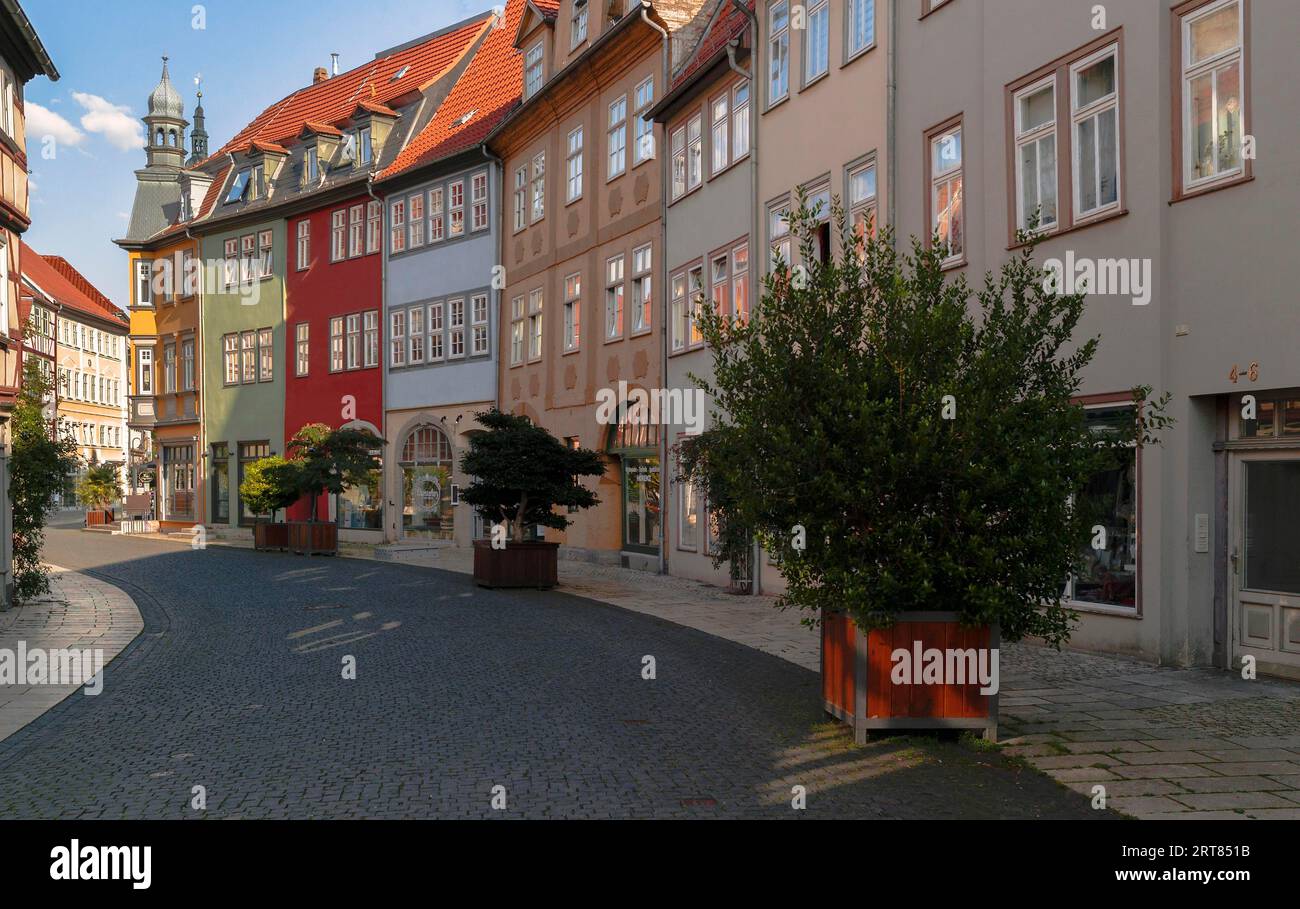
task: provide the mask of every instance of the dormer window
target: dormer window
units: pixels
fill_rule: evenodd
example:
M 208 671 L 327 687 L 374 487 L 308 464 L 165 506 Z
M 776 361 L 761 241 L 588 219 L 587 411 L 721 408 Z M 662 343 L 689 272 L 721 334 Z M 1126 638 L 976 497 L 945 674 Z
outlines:
M 587 31 L 588 17 L 587 0 L 574 0 L 574 4 L 571 23 L 571 47 L 575 48 L 587 39 Z
M 247 187 L 247 201 L 253 201 L 262 197 L 264 189 L 264 164 L 258 164 L 251 169 Z
M 367 126 L 360 128 L 357 132 L 357 143 L 358 163 L 363 166 L 371 163 L 372 158 L 371 135 L 371 128 Z
M 318 181 L 320 176 L 319 157 L 318 147 L 314 146 L 307 148 L 304 154 L 304 170 L 309 184 L 314 184 Z
M 225 204 L 229 204 L 242 201 L 248 188 L 251 174 L 250 170 L 240 171 L 233 181 L 229 192 L 225 200 Z
M 527 50 L 525 57 L 524 72 L 524 98 L 530 97 L 541 88 L 543 79 L 543 46 L 540 40 Z

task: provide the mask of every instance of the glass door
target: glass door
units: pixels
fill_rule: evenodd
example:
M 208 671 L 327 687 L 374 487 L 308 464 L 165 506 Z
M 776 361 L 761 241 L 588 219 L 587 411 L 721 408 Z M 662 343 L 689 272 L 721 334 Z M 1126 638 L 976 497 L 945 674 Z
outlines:
M 624 547 L 631 551 L 657 553 L 660 545 L 661 519 L 660 496 L 660 469 L 657 457 L 624 457 L 622 461 L 623 487 Z
M 1233 620 L 1234 666 L 1240 667 L 1243 655 L 1253 655 L 1260 662 L 1300 669 L 1300 450 L 1238 452 L 1233 471 L 1233 536 L 1230 549 L 1230 570 L 1234 583 Z

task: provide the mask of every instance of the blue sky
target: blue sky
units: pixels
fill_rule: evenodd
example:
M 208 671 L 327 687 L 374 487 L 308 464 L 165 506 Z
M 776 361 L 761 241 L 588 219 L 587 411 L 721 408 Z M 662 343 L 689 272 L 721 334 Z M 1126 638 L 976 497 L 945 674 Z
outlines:
M 213 151 L 266 106 L 309 82 L 315 66 L 329 66 L 331 52 L 340 53 L 340 71 L 360 65 L 378 52 L 505 2 L 500 0 L 211 0 L 200 4 L 192 0 L 20 0 L 62 76 L 57 83 L 40 76 L 26 86 L 29 167 L 32 173 L 32 227 L 24 238 L 38 252 L 65 256 L 110 299 L 125 307 L 128 299 L 127 254 L 110 242 L 125 233 L 135 185 L 134 170 L 145 165 L 142 123 L 147 98 L 160 77 L 162 54 L 169 55 L 171 79 L 186 98 L 186 119 L 192 114 L 196 74 L 203 74 L 204 107 Z M 51 135 L 56 138 L 54 158 L 43 157 L 43 139 Z M 205 28 L 195 28 L 196 7 L 202 7 Z

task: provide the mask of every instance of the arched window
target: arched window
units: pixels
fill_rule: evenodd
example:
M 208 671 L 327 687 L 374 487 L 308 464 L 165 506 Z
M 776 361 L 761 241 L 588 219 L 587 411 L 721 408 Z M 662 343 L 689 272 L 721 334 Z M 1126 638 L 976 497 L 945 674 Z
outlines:
M 173 147 L 177 146 L 177 133 L 174 129 L 169 131 L 168 144 Z
M 400 448 L 399 465 L 403 489 L 402 532 L 404 536 L 449 540 L 453 538 L 453 513 L 451 501 L 451 483 L 453 468 L 453 450 L 447 435 L 434 425 L 423 424 L 411 429 Z
M 156 136 L 155 145 L 159 146 L 163 146 L 165 143 L 165 136 L 164 131 L 160 126 L 157 131 Z

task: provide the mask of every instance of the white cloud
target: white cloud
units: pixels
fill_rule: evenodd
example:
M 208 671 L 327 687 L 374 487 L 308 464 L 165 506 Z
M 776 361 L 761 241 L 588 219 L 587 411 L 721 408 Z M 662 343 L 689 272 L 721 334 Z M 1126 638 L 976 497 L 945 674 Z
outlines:
M 124 105 L 116 105 L 97 95 L 73 91 L 72 96 L 86 111 L 80 121 L 82 127 L 88 132 L 101 134 L 113 146 L 123 151 L 137 150 L 146 145 L 142 123 L 131 115 L 130 108 Z
M 59 114 L 48 109 L 28 99 L 25 105 L 27 131 L 29 138 L 34 138 L 38 141 L 42 141 L 48 136 L 53 137 L 59 145 L 77 146 L 84 137 L 84 133 Z

